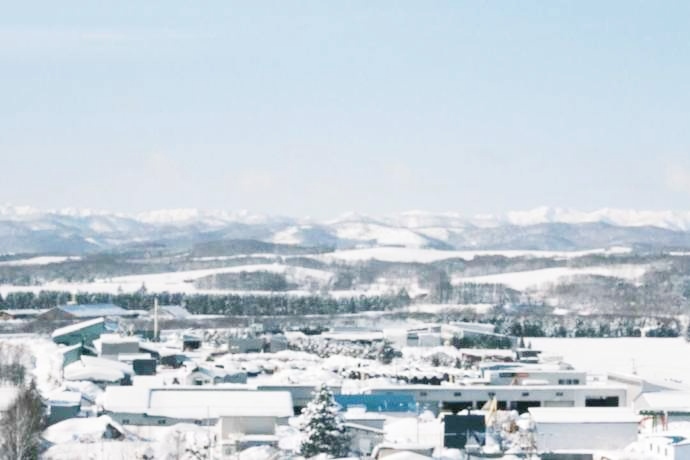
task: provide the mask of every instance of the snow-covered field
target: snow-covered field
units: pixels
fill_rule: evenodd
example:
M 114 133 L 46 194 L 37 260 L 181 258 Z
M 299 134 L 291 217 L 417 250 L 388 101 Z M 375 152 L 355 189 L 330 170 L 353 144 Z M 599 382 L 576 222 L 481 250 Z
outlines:
M 597 254 L 622 254 L 629 253 L 632 249 L 624 247 L 615 247 L 604 249 L 597 249 L 585 251 L 545 251 L 523 250 L 464 250 L 458 251 L 403 247 L 377 247 L 373 248 L 356 249 L 336 251 L 332 253 L 325 254 L 319 257 L 326 260 L 335 260 L 351 262 L 370 260 L 377 260 L 391 262 L 408 262 L 428 263 L 455 258 L 469 260 L 483 256 L 501 256 L 511 258 L 523 257 L 568 259 Z
M 453 283 L 500 284 L 522 291 L 531 288 L 535 288 L 564 281 L 577 276 L 590 275 L 618 278 L 630 281 L 635 281 L 641 278 L 647 271 L 649 267 L 637 265 L 610 265 L 578 268 L 559 267 L 525 271 L 503 273 L 491 275 L 468 277 L 457 276 L 453 278 Z
M 0 266 L 32 266 L 54 264 L 61 263 L 69 261 L 76 261 L 81 259 L 81 257 L 75 256 L 39 256 L 29 258 L 1 261 Z
M 686 384 L 690 389 L 690 362 L 686 359 L 690 351 L 690 344 L 681 338 L 531 338 L 530 341 L 534 349 L 542 350 L 545 355 L 560 356 L 576 368 L 601 374 L 609 372 L 629 374 L 636 372 L 638 376 L 651 380 L 661 380 Z
M 145 286 L 148 292 L 215 293 L 227 294 L 232 291 L 200 289 L 195 286 L 194 281 L 210 276 L 229 273 L 256 272 L 262 271 L 283 274 L 289 282 L 304 285 L 311 282 L 320 283 L 326 283 L 332 278 L 333 274 L 327 271 L 277 264 L 259 264 L 206 269 L 158 273 L 153 274 L 133 275 L 114 277 L 106 279 L 98 279 L 92 282 L 73 283 L 63 282 L 48 282 L 39 286 L 16 286 L 4 285 L 0 286 L 0 296 L 12 292 L 37 292 L 41 290 L 54 290 L 78 292 L 101 292 L 114 294 L 120 292 L 135 292 Z

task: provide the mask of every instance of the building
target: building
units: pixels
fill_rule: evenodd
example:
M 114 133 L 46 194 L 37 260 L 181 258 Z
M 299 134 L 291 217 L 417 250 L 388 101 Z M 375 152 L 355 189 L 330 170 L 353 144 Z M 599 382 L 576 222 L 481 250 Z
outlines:
M 686 460 L 690 459 L 690 438 L 685 434 L 676 434 L 669 432 L 651 434 L 643 437 L 638 441 L 636 451 L 650 457 L 668 460 Z
M 210 425 L 214 425 L 220 421 L 221 434 L 224 439 L 230 433 L 255 434 L 273 434 L 275 425 L 286 423 L 288 418 L 293 415 L 292 400 L 288 392 L 262 392 L 241 387 L 231 387 L 211 386 L 207 387 L 189 386 L 176 386 L 149 388 L 133 386 L 124 387 L 106 387 L 103 399 L 102 410 L 116 421 L 125 425 L 161 426 L 184 422 Z
M 185 307 L 177 305 L 164 305 L 159 307 L 158 314 L 159 320 L 186 320 L 191 319 L 192 315 Z
M 70 391 L 62 391 L 51 394 L 48 400 L 48 424 L 53 424 L 71 418 L 77 417 L 81 409 L 81 393 Z
M 103 317 L 80 322 L 54 330 L 52 334 L 52 338 L 55 343 L 69 346 L 78 345 L 86 345 L 91 344 L 103 334 L 105 330 L 105 323 Z
M 413 396 L 408 394 L 338 394 L 334 396 L 335 402 L 345 410 L 352 407 L 363 407 L 367 412 L 397 415 L 413 413 L 417 412 L 416 403 Z
M 534 407 L 529 409 L 530 416 L 535 425 L 536 446 L 539 452 L 546 453 L 566 450 L 570 451 L 617 450 L 624 448 L 637 440 L 640 417 L 630 408 L 599 407 L 595 408 L 556 408 Z
M 199 337 L 192 335 L 183 335 L 183 351 L 191 351 L 196 350 L 200 348 L 203 340 Z
M 30 320 L 35 319 L 39 316 L 47 312 L 49 309 L 9 309 L 5 310 L 0 310 L 0 320 Z
M 587 376 L 585 372 L 570 370 L 552 370 L 534 369 L 518 367 L 513 369 L 493 370 L 484 370 L 483 375 L 485 380 L 492 385 L 535 385 L 539 384 L 548 385 L 582 385 L 587 383 Z
M 486 428 L 486 418 L 484 414 L 479 415 L 468 413 L 466 414 L 447 414 L 443 416 L 444 428 L 444 447 L 449 448 L 464 449 L 467 443 L 473 440 L 476 441 L 484 436 Z
M 79 304 L 61 305 L 51 309 L 39 316 L 40 319 L 57 321 L 80 320 L 84 320 L 102 317 L 112 317 L 133 318 L 138 316 L 138 312 L 125 309 L 116 305 L 108 303 L 102 304 Z
M 445 411 L 456 412 L 466 409 L 481 409 L 487 401 L 496 398 L 498 410 L 509 409 L 524 413 L 531 407 L 621 407 L 627 405 L 626 388 L 621 386 L 607 385 L 536 385 L 532 386 L 514 385 L 481 385 L 450 385 L 446 386 L 420 385 L 398 385 L 372 386 L 365 391 L 369 394 L 405 394 L 413 396 L 421 408 L 434 412 Z
M 94 341 L 95 347 L 101 357 L 113 359 L 117 359 L 117 355 L 130 354 L 135 354 L 139 353 L 139 339 L 135 337 L 123 337 L 117 334 L 102 334 L 99 340 Z
M 685 422 L 690 421 L 690 392 L 686 391 L 655 391 L 642 393 L 633 401 L 633 406 L 637 412 L 646 416 L 663 418 L 665 423 L 672 422 Z
M 234 370 L 227 370 L 223 368 L 204 366 L 198 366 L 186 378 L 186 383 L 189 385 L 214 385 L 228 383 L 245 384 L 247 381 L 247 373 L 242 371 Z
M 294 413 L 299 414 L 313 398 L 314 394 L 318 387 L 317 385 L 289 384 L 276 384 L 274 385 L 268 384 L 258 385 L 256 390 L 263 391 L 277 391 L 281 392 L 286 391 L 290 393 L 294 407 Z M 340 394 L 341 387 L 337 386 L 328 386 L 334 395 Z
M 264 340 L 262 338 L 254 337 L 230 337 L 228 340 L 228 349 L 230 353 L 258 353 L 263 351 L 264 344 Z
M 271 353 L 275 353 L 289 349 L 288 348 L 288 340 L 286 336 L 282 334 L 274 334 L 270 336 L 268 347 L 268 351 Z

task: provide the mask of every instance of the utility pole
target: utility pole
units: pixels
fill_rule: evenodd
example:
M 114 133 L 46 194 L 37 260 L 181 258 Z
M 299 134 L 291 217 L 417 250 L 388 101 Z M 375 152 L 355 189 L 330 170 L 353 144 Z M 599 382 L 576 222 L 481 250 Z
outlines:
M 158 318 L 158 301 L 157 297 L 154 297 L 154 334 L 153 341 L 157 342 L 159 341 Z

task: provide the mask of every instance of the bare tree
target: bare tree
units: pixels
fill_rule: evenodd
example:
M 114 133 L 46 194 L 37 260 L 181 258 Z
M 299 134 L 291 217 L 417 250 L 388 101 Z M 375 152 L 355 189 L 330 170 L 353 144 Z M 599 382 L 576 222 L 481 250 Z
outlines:
M 33 381 L 31 381 L 28 387 L 20 387 L 17 395 L 0 422 L 0 460 L 32 460 L 38 458 L 40 439 L 40 434 L 44 426 L 45 418 L 45 413 L 42 401 Z

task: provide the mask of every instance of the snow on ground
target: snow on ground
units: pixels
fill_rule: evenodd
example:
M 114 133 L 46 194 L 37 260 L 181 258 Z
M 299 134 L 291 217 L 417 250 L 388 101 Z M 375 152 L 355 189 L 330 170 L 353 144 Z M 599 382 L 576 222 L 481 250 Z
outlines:
M 40 256 L 38 257 L 34 257 L 22 259 L 9 260 L 5 261 L 0 261 L 0 266 L 30 266 L 54 264 L 61 263 L 69 261 L 76 261 L 81 260 L 81 257 L 75 256 Z
M 411 313 L 440 313 L 448 311 L 472 310 L 480 314 L 489 312 L 488 311 L 495 306 L 492 304 L 415 304 L 404 307 L 400 309 Z
M 583 251 L 548 251 L 526 250 L 462 250 L 458 251 L 403 247 L 378 247 L 370 248 L 337 251 L 317 256 L 323 260 L 355 262 L 369 260 L 377 260 L 391 262 L 408 262 L 429 263 L 442 260 L 457 258 L 468 260 L 483 256 L 502 256 L 510 258 L 524 257 L 570 259 L 595 254 L 620 254 L 629 253 L 632 249 L 623 247 L 616 247 Z
M 391 418 L 384 424 L 385 438 L 386 441 L 400 444 L 428 446 L 434 448 L 443 447 L 443 442 L 444 432 L 443 423 L 429 412 L 422 414 L 418 417 Z
M 591 275 L 610 277 L 634 281 L 639 280 L 648 270 L 648 266 L 626 265 L 620 265 L 598 266 L 579 268 L 559 267 L 517 272 L 512 272 L 481 276 L 466 277 L 460 276 L 454 276 L 452 282 L 456 284 L 465 283 L 488 284 L 501 284 L 521 291 L 563 281 L 576 276 Z
M 628 374 L 636 372 L 639 377 L 655 381 L 665 381 L 684 384 L 690 388 L 690 361 L 683 359 L 690 351 L 690 344 L 681 338 L 529 338 L 533 348 L 544 351 L 544 355 L 562 356 L 563 360 L 578 369 L 603 374 L 608 372 Z
M 58 347 L 53 341 L 46 337 L 35 334 L 12 334 L 10 335 L 0 335 L 0 343 L 9 345 L 22 347 L 30 352 L 23 356 L 23 363 L 29 372 L 35 379 L 38 390 L 43 394 L 47 394 L 53 391 L 61 385 L 62 365 L 63 359 Z
M 72 283 L 52 281 L 38 286 L 20 286 L 4 285 L 0 286 L 0 295 L 6 295 L 12 292 L 38 292 L 42 290 L 58 290 L 78 292 L 101 292 L 105 293 L 136 292 L 144 285 L 149 292 L 173 292 L 194 293 L 225 294 L 236 292 L 251 294 L 253 291 L 235 291 L 212 289 L 197 289 L 194 284 L 196 280 L 209 276 L 228 273 L 254 272 L 263 271 L 284 274 L 288 282 L 304 285 L 311 282 L 320 283 L 327 283 L 334 275 L 330 272 L 322 270 L 276 264 L 259 264 L 207 269 L 114 277 L 106 279 L 98 279 L 92 282 Z M 310 295 L 308 290 L 302 291 L 288 291 L 299 295 Z

